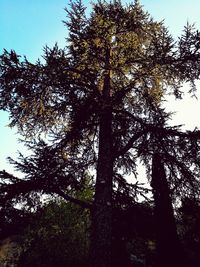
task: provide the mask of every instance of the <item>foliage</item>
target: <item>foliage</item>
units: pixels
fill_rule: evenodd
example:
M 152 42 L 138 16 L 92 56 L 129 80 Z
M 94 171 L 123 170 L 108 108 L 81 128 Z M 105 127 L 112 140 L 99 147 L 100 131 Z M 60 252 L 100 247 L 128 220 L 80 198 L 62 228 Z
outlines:
M 200 218 L 199 214 L 200 208 L 199 200 L 194 198 L 190 198 L 186 197 L 186 198 L 182 199 L 182 204 L 178 211 L 178 228 L 180 237 L 184 247 L 185 251 L 188 255 L 191 263 L 191 266 L 197 267 L 200 263 L 199 259 L 200 247 Z
M 82 266 L 86 266 L 89 240 L 88 238 L 89 216 L 88 212 L 81 209 L 71 204 L 62 202 L 58 203 L 52 202 L 46 205 L 36 216 L 28 228 L 26 228 L 23 239 L 24 254 L 22 253 L 19 265 L 22 267 L 31 266 L 33 262 L 35 266 L 41 267 L 42 266 Z
M 89 212 L 75 205 L 61 201 L 51 201 L 32 214 L 31 220 L 25 223 L 22 229 L 15 232 L 15 236 L 19 238 L 15 245 L 19 247 L 20 253 L 20 259 L 16 258 L 15 262 L 19 261 L 17 266 L 23 267 L 30 266 L 33 262 L 37 266 L 87 266 L 88 251 L 90 227 L 90 219 Z M 153 253 L 147 246 L 149 242 L 155 238 L 154 233 L 152 209 L 148 203 L 135 204 L 129 205 L 124 209 L 118 207 L 114 209 L 113 220 L 113 253 L 115 253 L 115 262 L 116 266 L 131 266 L 138 261 L 145 262 L 145 256 L 152 257 Z M 82 194 L 90 197 L 86 191 Z M 13 256 L 10 265 L 14 262 Z M 10 254 L 12 254 L 12 248 L 10 248 Z

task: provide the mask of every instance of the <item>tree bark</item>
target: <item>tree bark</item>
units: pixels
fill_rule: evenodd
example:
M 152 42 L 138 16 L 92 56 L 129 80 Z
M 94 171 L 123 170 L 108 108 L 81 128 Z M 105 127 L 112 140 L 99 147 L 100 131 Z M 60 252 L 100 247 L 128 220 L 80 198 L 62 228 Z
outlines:
M 112 187 L 113 165 L 111 148 L 110 123 L 110 118 L 106 117 L 106 113 L 102 116 L 100 124 L 101 126 L 100 130 L 99 145 L 99 154 L 97 170 L 97 179 L 96 183 L 94 204 L 92 214 L 92 225 L 91 248 L 91 257 L 92 267 L 111 267 L 111 259 L 112 237 Z
M 163 163 L 159 154 L 155 153 L 153 156 L 152 165 L 152 178 L 151 185 L 153 189 L 154 203 L 154 211 L 156 231 L 157 263 L 156 267 L 179 267 L 186 266 L 186 262 L 177 233 L 176 225 L 173 211 L 172 202 L 170 195 L 170 192 Z
M 104 84 L 102 95 L 102 106 L 100 115 L 99 134 L 99 149 L 98 153 L 97 174 L 95 190 L 94 202 L 91 221 L 92 221 L 91 230 L 90 267 L 112 267 L 112 257 L 111 253 L 112 249 L 112 191 L 113 169 L 113 151 L 112 128 L 112 107 L 110 101 L 110 79 L 109 62 L 110 52 L 109 49 L 106 53 Z

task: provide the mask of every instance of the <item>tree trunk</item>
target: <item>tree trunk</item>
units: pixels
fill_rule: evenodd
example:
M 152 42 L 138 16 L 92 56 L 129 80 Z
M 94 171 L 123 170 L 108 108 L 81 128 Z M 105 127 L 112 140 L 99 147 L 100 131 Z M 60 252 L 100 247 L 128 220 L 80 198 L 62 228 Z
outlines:
M 90 259 L 90 263 L 91 267 L 111 267 L 112 265 L 111 261 L 112 239 L 112 191 L 113 169 L 113 161 L 112 148 L 113 144 L 112 137 L 112 109 L 110 101 L 110 82 L 109 59 L 110 51 L 107 51 L 106 56 L 106 64 L 105 69 L 107 69 L 104 79 L 104 85 L 102 95 L 102 105 L 100 117 L 99 132 L 99 147 L 97 169 L 97 174 L 95 190 L 94 204 L 92 212 L 91 240 Z
M 153 189 L 154 203 L 154 212 L 156 228 L 157 258 L 157 267 L 179 267 L 186 266 L 186 264 L 180 242 L 178 238 L 175 220 L 173 212 L 172 201 L 170 196 L 170 192 L 163 163 L 159 154 L 155 153 L 153 156 L 152 165 L 152 178 L 151 185 Z

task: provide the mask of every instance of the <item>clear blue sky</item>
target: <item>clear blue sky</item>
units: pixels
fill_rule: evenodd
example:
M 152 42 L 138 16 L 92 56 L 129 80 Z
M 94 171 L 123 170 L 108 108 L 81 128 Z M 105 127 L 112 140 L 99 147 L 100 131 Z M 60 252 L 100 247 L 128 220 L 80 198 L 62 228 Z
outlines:
M 26 55 L 29 60 L 34 61 L 41 56 L 44 45 L 52 46 L 56 41 L 62 47 L 64 46 L 66 34 L 66 29 L 61 21 L 65 19 L 64 7 L 68 6 L 68 1 L 64 0 L 0 0 L 0 52 L 1 54 L 4 48 L 8 50 L 13 49 L 19 54 Z M 169 31 L 175 36 L 179 35 L 187 21 L 196 23 L 196 27 L 200 29 L 200 0 L 170 0 L 166 1 L 162 0 L 141 0 L 140 2 L 149 13 L 157 20 L 165 20 L 165 24 L 169 27 Z M 5 158 L 10 155 L 14 157 L 17 150 L 23 150 L 23 147 L 17 144 L 16 130 L 4 126 L 8 123 L 8 115 L 0 111 L 0 169 L 4 168 L 8 169 Z M 185 104 L 179 107 L 180 104 L 174 103 L 172 104 L 181 110 L 176 122 L 177 123 L 183 123 L 181 120 L 185 119 L 191 122 L 192 115 L 192 110 L 198 111 L 199 102 L 190 103 L 189 114 L 187 109 L 187 113 L 183 114 L 186 110 Z M 89 1 L 82 1 L 88 6 Z
M 65 19 L 65 15 L 64 8 L 69 3 L 65 0 L 0 0 L 0 8 L 1 12 L 0 19 L 0 52 L 3 48 L 10 49 L 15 49 L 17 53 L 24 55 L 33 60 L 39 57 L 42 53 L 42 49 L 45 44 L 52 46 L 56 41 L 60 44 L 58 45 L 63 45 L 66 33 L 66 29 L 63 25 L 61 21 Z

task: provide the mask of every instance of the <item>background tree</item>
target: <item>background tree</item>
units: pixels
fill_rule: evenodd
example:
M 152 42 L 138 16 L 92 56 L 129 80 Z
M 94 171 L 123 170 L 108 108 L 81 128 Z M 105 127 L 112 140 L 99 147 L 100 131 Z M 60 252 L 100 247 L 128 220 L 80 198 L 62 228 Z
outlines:
M 52 201 L 35 214 L 31 223 L 25 229 L 24 233 L 22 233 L 22 244 L 24 248 L 24 251 L 21 255 L 18 266 L 30 266 L 34 261 L 36 266 L 57 266 L 61 267 L 68 266 L 86 266 L 88 263 L 88 256 L 89 240 L 88 236 L 89 232 L 88 230 L 90 222 L 88 210 L 84 210 L 73 204 L 63 202 L 57 203 Z
M 147 167 L 147 172 L 153 190 L 154 202 L 154 211 L 156 222 L 158 262 L 158 266 L 166 266 L 170 265 L 177 266 L 177 264 L 188 264 L 184 256 L 177 233 L 174 213 L 172 205 L 180 202 L 181 198 L 185 196 L 196 197 L 199 195 L 199 162 L 198 158 L 199 152 L 199 131 L 189 132 L 184 132 L 176 127 L 169 127 L 158 120 L 153 125 L 147 124 L 145 126 L 149 128 L 149 134 L 139 149 L 139 155 Z
M 189 256 L 189 258 L 191 266 L 198 266 L 199 264 L 199 257 L 200 241 L 199 236 L 200 238 L 199 219 L 199 200 L 196 198 L 191 198 L 187 197 L 182 199 L 182 204 L 178 211 L 178 228 L 181 239 L 184 245 L 185 250 Z

